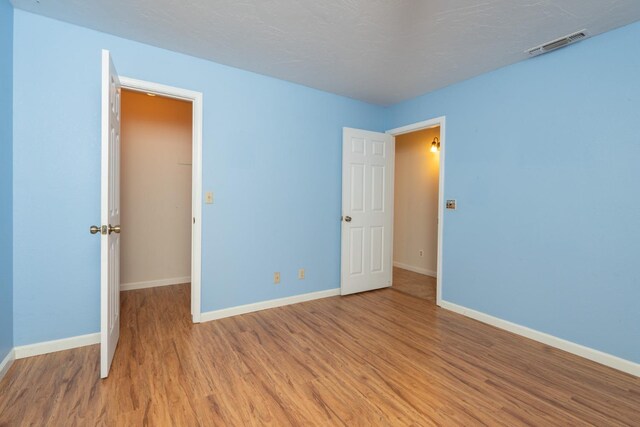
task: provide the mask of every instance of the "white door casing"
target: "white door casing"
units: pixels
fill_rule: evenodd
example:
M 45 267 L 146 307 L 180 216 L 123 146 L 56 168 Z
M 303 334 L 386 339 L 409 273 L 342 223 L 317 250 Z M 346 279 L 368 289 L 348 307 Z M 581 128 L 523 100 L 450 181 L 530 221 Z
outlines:
M 343 128 L 342 200 L 341 294 L 344 295 L 392 286 L 392 259 L 393 191 L 395 140 L 392 135 L 349 128 Z
M 193 323 L 201 322 L 201 293 L 202 237 L 201 233 L 202 201 L 202 150 L 203 118 L 203 93 L 165 85 L 154 82 L 140 80 L 124 76 L 119 76 L 122 89 L 146 93 L 150 93 L 165 97 L 182 100 L 192 103 L 192 112 L 193 116 L 192 131 L 192 231 L 191 280 L 191 310 Z
M 101 176 L 101 326 L 101 377 L 106 379 L 118 343 L 119 335 L 120 307 L 120 239 L 119 228 L 112 231 L 112 226 L 120 226 L 120 93 L 121 89 L 118 76 L 108 50 L 102 50 L 102 107 Z

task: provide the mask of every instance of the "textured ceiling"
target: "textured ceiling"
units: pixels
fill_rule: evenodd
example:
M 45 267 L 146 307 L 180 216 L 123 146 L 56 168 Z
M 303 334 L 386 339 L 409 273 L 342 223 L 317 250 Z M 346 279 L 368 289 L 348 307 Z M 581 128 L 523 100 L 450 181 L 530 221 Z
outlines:
M 138 41 L 373 103 L 387 105 L 425 93 L 502 66 L 526 59 L 524 50 L 575 31 L 587 29 L 592 36 L 640 19 L 640 1 L 634 0 L 268 0 L 13 0 L 13 4 L 18 8 Z

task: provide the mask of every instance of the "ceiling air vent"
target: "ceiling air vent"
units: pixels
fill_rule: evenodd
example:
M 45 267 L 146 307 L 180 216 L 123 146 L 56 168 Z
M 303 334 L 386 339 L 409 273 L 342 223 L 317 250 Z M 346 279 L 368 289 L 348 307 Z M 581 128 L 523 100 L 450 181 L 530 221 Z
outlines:
M 589 35 L 586 30 L 582 30 L 549 42 L 527 50 L 528 51 L 524 51 L 530 55 L 528 56 L 535 56 L 549 52 L 560 48 L 584 39 L 588 37 Z

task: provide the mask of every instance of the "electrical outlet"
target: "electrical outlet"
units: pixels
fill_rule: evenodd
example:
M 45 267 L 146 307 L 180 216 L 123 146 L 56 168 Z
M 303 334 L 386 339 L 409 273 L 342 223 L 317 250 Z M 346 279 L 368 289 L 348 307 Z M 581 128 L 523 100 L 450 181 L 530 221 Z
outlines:
M 302 280 L 303 279 L 305 278 L 305 271 L 302 267 L 302 269 L 299 269 L 298 274 L 298 279 Z
M 280 272 L 275 272 L 273 277 L 274 283 L 275 284 L 279 284 L 280 282 Z
M 423 257 L 424 253 L 424 252 L 423 250 L 419 250 L 419 256 L 422 257 Z

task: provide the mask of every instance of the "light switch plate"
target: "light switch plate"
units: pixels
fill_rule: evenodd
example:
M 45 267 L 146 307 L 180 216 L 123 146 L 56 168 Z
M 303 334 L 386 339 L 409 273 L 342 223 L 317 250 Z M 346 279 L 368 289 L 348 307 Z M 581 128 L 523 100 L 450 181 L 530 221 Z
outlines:
M 209 192 L 211 191 L 205 193 L 205 203 L 208 204 L 212 204 L 214 199 L 213 198 L 213 192 Z
M 449 199 L 451 200 L 446 200 L 446 209 L 455 210 L 456 210 L 456 200 L 454 199 Z

